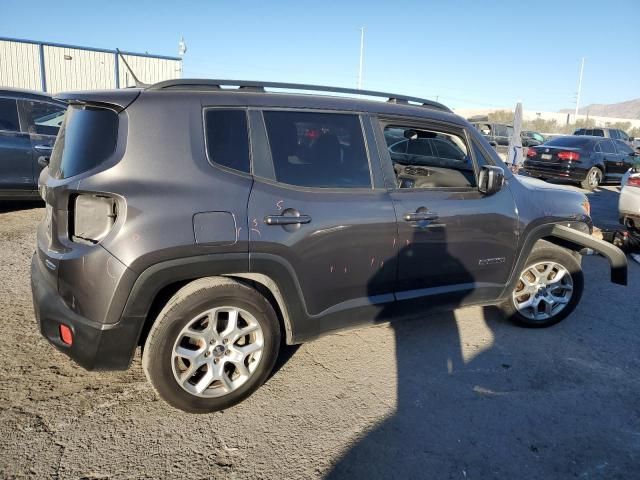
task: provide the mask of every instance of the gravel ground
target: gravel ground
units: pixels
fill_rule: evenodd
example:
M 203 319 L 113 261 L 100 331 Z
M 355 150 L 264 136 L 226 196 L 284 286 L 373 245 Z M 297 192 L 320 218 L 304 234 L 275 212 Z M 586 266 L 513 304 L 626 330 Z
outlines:
M 586 287 L 583 299 L 574 315 L 552 329 L 523 330 L 506 322 L 491 308 L 469 308 L 427 319 L 336 334 L 285 352 L 279 369 L 261 389 L 244 403 L 225 412 L 202 416 L 182 414 L 157 399 L 146 382 L 138 357 L 128 372 L 94 373 L 83 371 L 49 345 L 37 331 L 31 305 L 28 268 L 34 245 L 34 227 L 44 213 L 38 204 L 18 210 L 13 205 L 0 211 L 0 478 L 346 478 L 433 478 L 442 479 L 533 478 L 638 478 L 640 462 L 640 369 L 639 350 L 640 265 L 630 262 L 630 287 L 610 285 L 607 261 L 596 257 L 585 257 Z M 596 224 L 615 224 L 617 188 L 611 187 L 591 196 Z

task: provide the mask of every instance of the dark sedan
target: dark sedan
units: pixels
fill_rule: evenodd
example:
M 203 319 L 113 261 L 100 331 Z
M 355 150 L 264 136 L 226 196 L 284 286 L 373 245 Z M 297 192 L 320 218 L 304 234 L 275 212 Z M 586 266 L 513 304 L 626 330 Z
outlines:
M 42 157 L 47 158 L 50 154 L 57 134 L 64 117 L 66 106 L 63 102 L 58 101 L 43 93 L 10 89 L 0 89 L 0 200 L 13 200 L 38 198 L 37 184 L 39 175 L 43 167 L 43 161 L 38 161 Z
M 592 136 L 564 136 L 552 139 L 542 145 L 529 148 L 523 167 L 524 171 L 534 177 L 545 179 L 564 179 L 579 182 L 583 189 L 592 190 L 604 182 L 619 182 L 626 171 L 635 163 L 637 154 L 624 141 Z

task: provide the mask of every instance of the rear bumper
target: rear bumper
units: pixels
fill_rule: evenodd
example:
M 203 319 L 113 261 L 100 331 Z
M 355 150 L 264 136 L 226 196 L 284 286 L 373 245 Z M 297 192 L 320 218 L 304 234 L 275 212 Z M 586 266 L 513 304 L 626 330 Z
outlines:
M 536 163 L 526 161 L 523 165 L 523 170 L 533 177 L 537 177 L 561 179 L 566 179 L 574 181 L 583 181 L 586 177 L 587 171 L 581 168 L 576 168 L 571 164 L 564 165 Z
M 123 319 L 114 324 L 102 324 L 83 317 L 70 309 L 42 269 L 46 268 L 36 254 L 32 257 L 31 270 L 31 283 L 34 309 L 37 322 L 42 335 L 54 346 L 84 368 L 90 370 L 123 370 L 128 368 L 136 346 L 140 325 L 138 321 Z M 73 342 L 71 346 L 65 344 L 60 337 L 60 324 L 68 325 L 73 334 Z

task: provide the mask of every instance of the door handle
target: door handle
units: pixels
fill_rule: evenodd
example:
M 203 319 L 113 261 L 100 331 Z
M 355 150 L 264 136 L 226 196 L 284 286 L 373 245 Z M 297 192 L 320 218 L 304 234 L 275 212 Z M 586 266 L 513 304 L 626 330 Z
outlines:
M 36 145 L 35 144 L 34 149 L 40 152 L 51 152 L 53 148 L 52 146 L 46 145 Z
M 286 225 L 307 224 L 311 222 L 311 217 L 307 215 L 269 215 L 264 217 L 264 223 L 268 225 Z
M 438 219 L 438 214 L 431 212 L 417 212 L 413 213 L 406 213 L 403 217 L 405 221 L 409 222 L 418 221 L 432 221 Z

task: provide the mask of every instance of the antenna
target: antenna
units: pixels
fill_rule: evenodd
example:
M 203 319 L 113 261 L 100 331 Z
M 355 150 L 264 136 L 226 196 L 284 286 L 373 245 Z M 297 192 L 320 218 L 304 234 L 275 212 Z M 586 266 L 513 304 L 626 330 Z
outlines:
M 149 86 L 150 85 L 140 81 L 135 74 L 131 68 L 118 48 L 116 48 L 116 52 L 120 57 L 125 65 L 127 69 L 133 78 L 135 83 L 135 86 L 141 88 L 145 88 Z
M 360 31 L 361 35 L 360 42 L 360 46 L 359 67 L 359 71 L 357 87 L 358 89 L 362 89 L 362 80 L 363 68 L 364 46 L 364 27 L 361 27 Z

